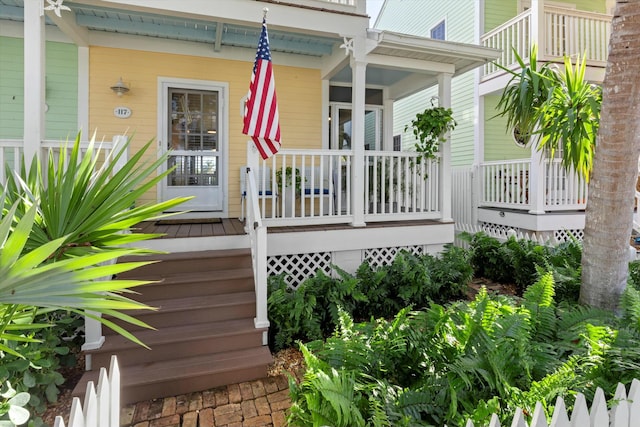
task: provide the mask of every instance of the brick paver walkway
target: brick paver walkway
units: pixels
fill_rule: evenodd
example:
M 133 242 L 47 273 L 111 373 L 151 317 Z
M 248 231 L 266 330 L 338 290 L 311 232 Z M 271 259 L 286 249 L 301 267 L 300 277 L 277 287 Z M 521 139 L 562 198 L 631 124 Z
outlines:
M 230 385 L 206 391 L 142 402 L 124 407 L 121 414 L 121 425 L 135 427 L 257 427 L 262 426 L 281 427 L 286 426 L 287 411 L 291 405 L 287 378 L 282 375 Z

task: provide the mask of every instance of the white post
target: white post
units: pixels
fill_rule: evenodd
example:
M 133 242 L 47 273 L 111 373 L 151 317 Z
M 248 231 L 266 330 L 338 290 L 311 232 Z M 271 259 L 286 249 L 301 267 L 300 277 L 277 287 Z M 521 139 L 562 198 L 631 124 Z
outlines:
M 359 227 L 365 226 L 364 215 L 365 210 L 364 201 L 365 184 L 364 179 L 365 164 L 364 159 L 365 152 L 364 147 L 364 131 L 366 73 L 367 62 L 359 59 L 360 53 L 365 47 L 365 40 L 360 38 L 354 38 L 354 55 L 351 60 L 352 76 L 352 140 L 351 144 L 354 156 L 351 174 L 351 192 L 353 219 L 352 226 Z
M 382 150 L 387 151 L 393 151 L 393 112 L 394 100 L 388 97 L 388 89 L 383 89 L 383 100 L 382 125 L 383 129 L 382 140 Z
M 452 221 L 452 213 L 451 158 L 451 150 L 450 131 L 444 135 L 446 142 L 440 144 L 440 166 L 439 170 L 440 178 L 440 185 L 439 202 L 442 221 Z M 438 75 L 438 88 L 439 106 L 446 108 L 451 108 L 451 83 L 452 75 L 449 73 L 442 73 Z
M 544 36 L 545 38 L 544 29 L 544 0 L 531 0 L 530 30 L 530 36 L 531 44 L 537 44 L 538 48 L 538 61 L 544 60 L 546 51 Z
M 82 134 L 82 139 L 85 140 L 89 139 L 90 130 L 89 127 L 89 48 L 85 46 L 79 46 L 78 49 L 78 127 Z
M 531 147 L 531 163 L 529 175 L 530 195 L 529 193 L 530 203 L 530 209 L 529 213 L 534 214 L 544 214 L 545 184 L 545 173 L 544 156 L 542 151 L 537 150 L 537 142 L 538 136 L 532 136 Z
M 33 158 L 40 155 L 41 142 L 44 138 L 45 132 L 44 110 L 45 102 L 45 21 L 43 0 L 24 0 L 24 119 L 23 124 L 24 152 L 25 164 L 28 169 Z
M 268 328 L 270 324 L 268 319 L 267 300 L 267 229 L 264 225 L 259 227 L 255 230 L 256 236 L 256 265 L 256 279 L 256 315 L 254 322 L 256 328 Z M 268 336 L 266 332 L 263 336 L 263 345 L 268 345 Z

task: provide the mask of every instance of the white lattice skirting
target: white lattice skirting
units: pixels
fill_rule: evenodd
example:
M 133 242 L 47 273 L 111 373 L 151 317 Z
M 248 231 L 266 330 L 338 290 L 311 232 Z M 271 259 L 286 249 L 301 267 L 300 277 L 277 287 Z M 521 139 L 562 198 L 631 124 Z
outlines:
M 330 252 L 318 252 L 316 253 L 310 253 L 286 255 L 269 256 L 267 262 L 267 271 L 269 276 L 284 274 L 284 279 L 288 286 L 295 290 L 304 281 L 309 278 L 314 276 L 319 269 L 327 275 L 332 275 L 332 264 L 334 264 L 334 254 Z M 402 250 L 408 251 L 415 255 L 421 255 L 426 253 L 426 248 L 422 245 L 412 246 L 392 247 L 363 249 L 361 252 L 361 258 L 362 262 L 367 261 L 372 268 L 377 268 L 381 266 L 391 264 L 394 260 L 397 254 Z

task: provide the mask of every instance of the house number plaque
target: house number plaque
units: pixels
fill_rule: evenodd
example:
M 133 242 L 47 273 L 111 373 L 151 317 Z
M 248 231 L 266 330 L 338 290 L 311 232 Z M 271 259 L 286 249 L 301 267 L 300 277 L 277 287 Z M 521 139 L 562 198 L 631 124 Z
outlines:
M 131 116 L 132 112 L 130 108 L 122 106 L 121 106 L 114 108 L 114 116 L 118 118 L 125 119 L 129 118 Z

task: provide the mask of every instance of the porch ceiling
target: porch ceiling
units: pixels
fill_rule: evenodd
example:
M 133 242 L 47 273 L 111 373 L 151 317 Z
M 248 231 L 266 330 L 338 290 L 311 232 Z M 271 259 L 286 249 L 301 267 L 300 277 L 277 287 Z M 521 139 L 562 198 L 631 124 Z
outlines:
M 117 9 L 66 1 L 64 5 L 70 7 L 75 17 L 75 25 L 89 30 L 140 36 L 206 43 L 211 44 L 217 52 L 225 46 L 255 49 L 261 28 L 258 23 L 252 27 L 209 20 L 179 17 L 132 10 Z M 275 30 L 269 29 L 270 46 L 272 51 L 319 57 L 330 55 L 336 44 L 340 43 L 342 39 Z M 23 22 L 24 0 L 0 0 L 0 19 L 4 19 Z M 53 21 L 47 17 L 47 24 L 54 25 Z
M 391 98 L 398 99 L 407 96 L 436 84 L 438 73 L 449 73 L 454 77 L 498 58 L 501 51 L 476 45 L 444 41 L 398 33 L 368 29 L 368 52 L 366 56 L 367 67 L 366 74 L 367 84 L 388 87 L 392 89 Z M 348 63 L 333 75 L 332 80 L 343 83 L 351 83 L 351 68 Z

